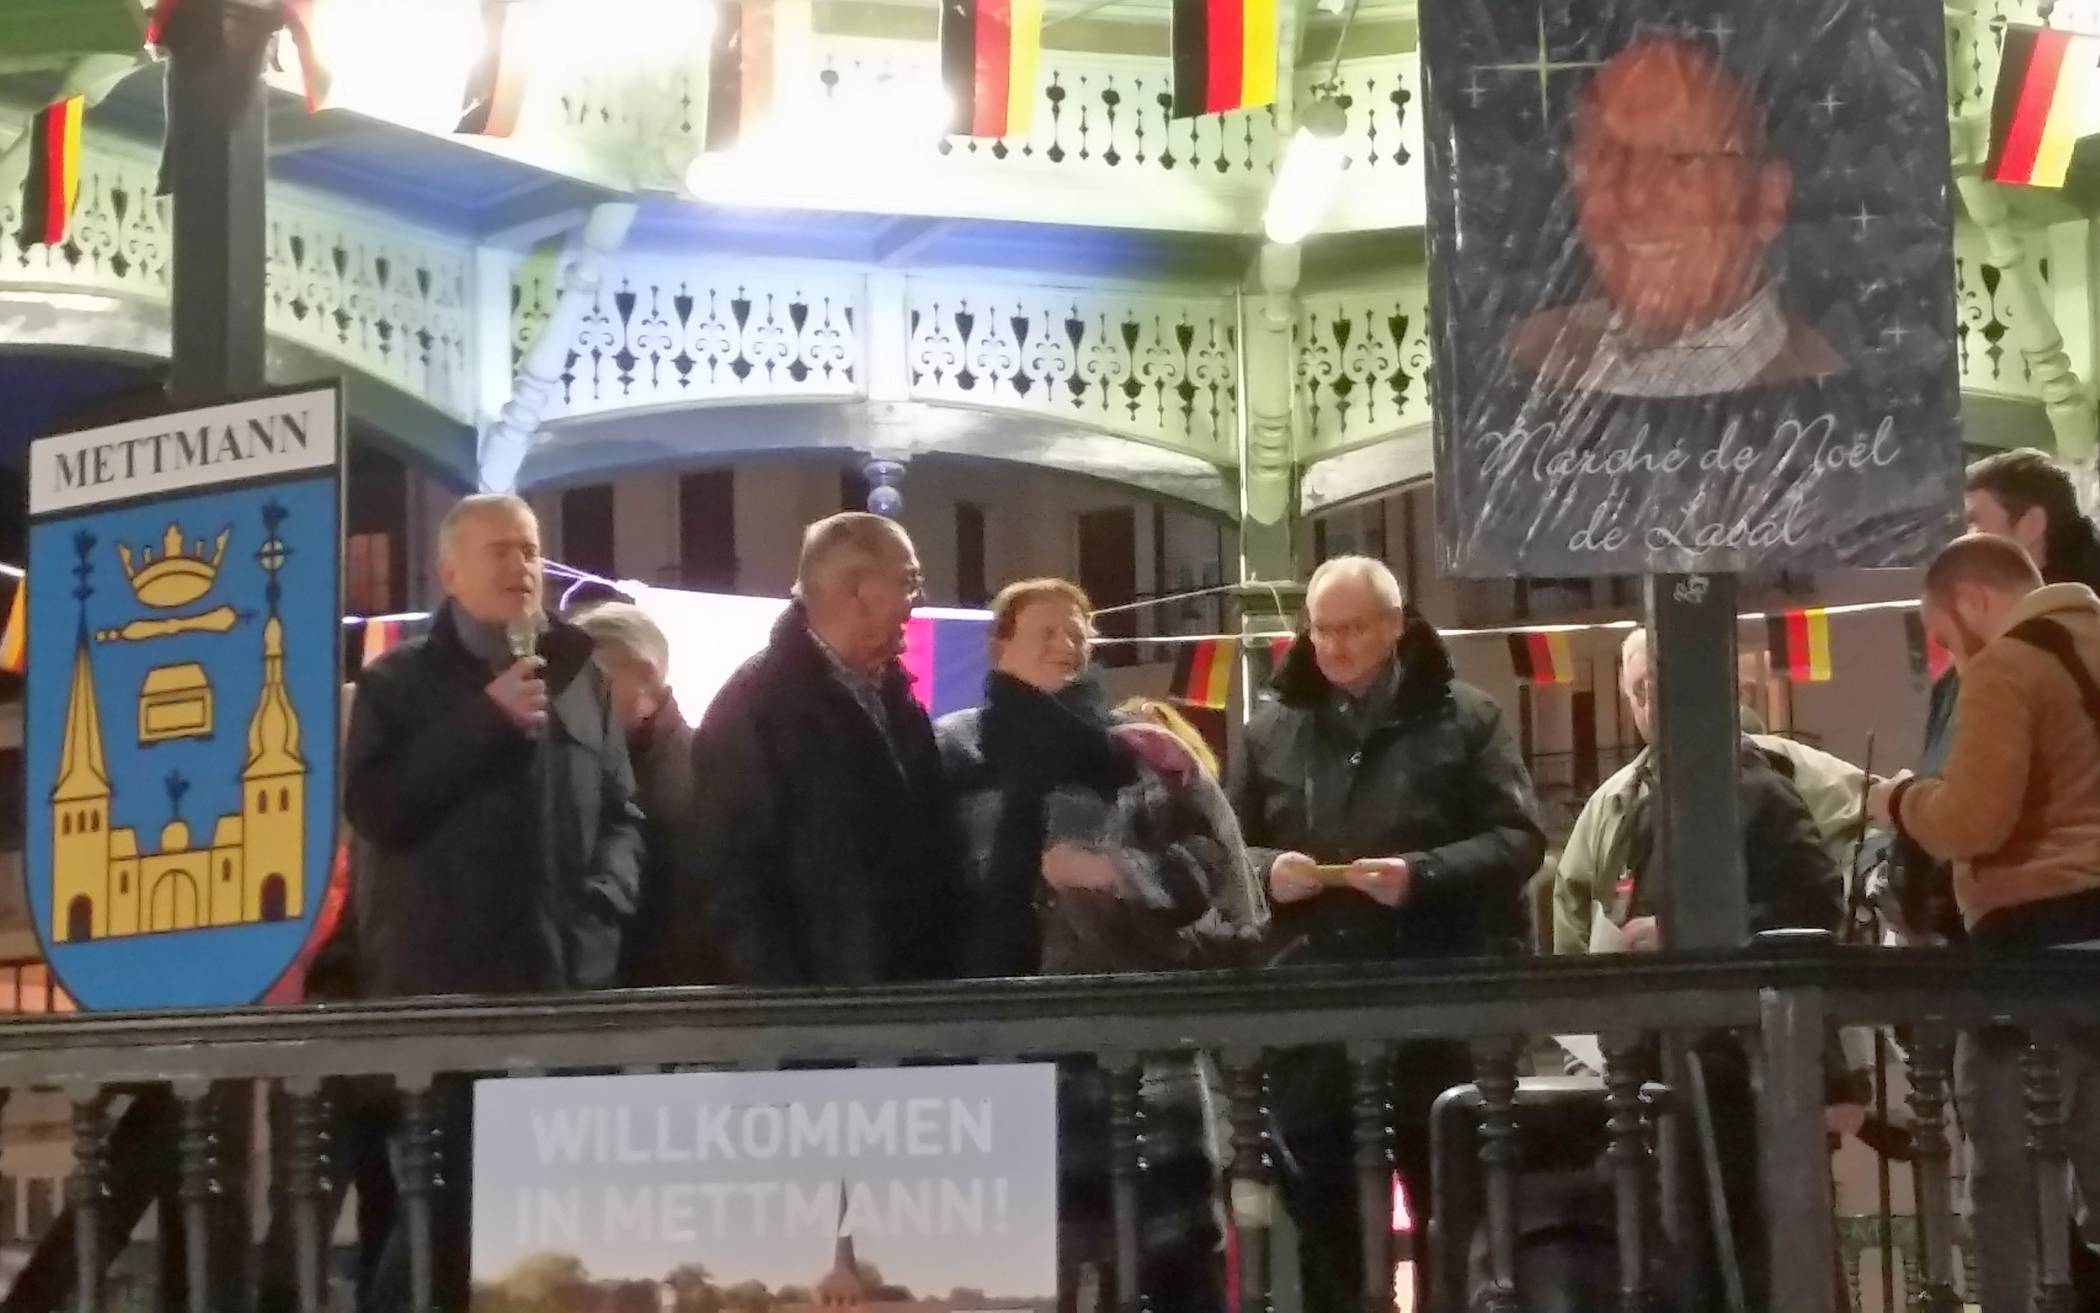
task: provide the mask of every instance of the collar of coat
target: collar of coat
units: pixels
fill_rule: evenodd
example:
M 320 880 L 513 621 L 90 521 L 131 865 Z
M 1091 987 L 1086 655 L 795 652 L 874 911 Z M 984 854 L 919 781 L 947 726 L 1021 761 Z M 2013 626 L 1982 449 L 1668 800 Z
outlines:
M 781 675 L 799 685 L 819 680 L 835 684 L 844 693 L 850 693 L 834 674 L 832 660 L 810 626 L 807 610 L 801 601 L 794 601 L 780 614 L 771 631 L 767 659 Z M 887 662 L 876 685 L 886 702 L 899 697 L 909 698 L 912 678 L 898 659 Z
M 537 651 L 546 661 L 543 673 L 550 697 L 560 696 L 592 660 L 594 642 L 583 630 L 549 613 L 539 639 Z M 468 648 L 456 625 L 452 606 L 439 607 L 428 635 L 431 645 L 452 659 L 478 671 L 488 666 Z
M 1392 705 L 1394 719 L 1407 719 L 1447 697 L 1455 673 L 1447 647 L 1434 626 L 1411 605 L 1403 609 L 1403 630 L 1394 652 L 1400 676 Z M 1309 634 L 1301 632 L 1291 645 L 1270 685 L 1278 701 L 1288 707 L 1310 711 L 1332 696 L 1333 685 L 1319 672 Z

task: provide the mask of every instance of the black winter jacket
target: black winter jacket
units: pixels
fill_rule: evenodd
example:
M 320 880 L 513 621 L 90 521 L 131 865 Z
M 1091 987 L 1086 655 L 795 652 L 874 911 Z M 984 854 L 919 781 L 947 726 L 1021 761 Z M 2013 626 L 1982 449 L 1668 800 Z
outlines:
M 911 693 L 909 675 L 893 662 L 880 691 L 895 747 L 837 677 L 797 603 L 782 614 L 766 648 L 732 674 L 701 719 L 692 746 L 695 816 L 686 876 L 673 887 L 671 904 L 680 980 L 757 986 L 856 985 L 952 977 L 958 973 L 964 916 L 946 787 L 929 717 Z
M 1413 868 L 1414 891 L 1396 910 L 1346 887 L 1273 910 L 1273 939 L 1277 961 L 1342 962 L 1429 956 L 1483 955 L 1518 951 L 1525 938 L 1523 888 L 1542 862 L 1546 846 L 1528 773 L 1498 705 L 1484 693 L 1455 679 L 1447 650 L 1433 627 L 1411 608 L 1396 653 L 1400 677 L 1388 716 L 1371 730 L 1361 748 L 1327 729 L 1321 707 L 1334 695 L 1305 636 L 1294 643 L 1248 726 L 1234 772 L 1233 798 L 1257 876 L 1264 880 L 1277 853 L 1296 850 L 1327 864 L 1368 857 L 1401 857 Z M 1321 797 L 1322 780 L 1346 780 L 1339 797 Z
M 624 941 L 621 983 L 635 987 L 677 983 L 675 938 L 670 921 L 674 885 L 690 873 L 685 866 L 694 804 L 691 749 L 694 732 L 674 700 L 667 697 L 655 717 L 627 740 L 644 821 L 647 855 L 641 874 L 636 916 Z
M 496 673 L 461 642 L 448 607 L 425 635 L 386 654 L 359 674 L 346 750 L 345 815 L 360 837 L 354 864 L 359 988 L 366 997 L 446 993 L 515 993 L 603 987 L 613 983 L 623 928 L 634 911 L 642 848 L 641 820 L 625 744 L 587 634 L 553 619 L 540 644 L 550 699 L 546 736 L 521 732 L 483 691 Z M 555 779 L 547 787 L 541 773 L 545 742 L 553 743 Z M 544 858 L 551 837 L 555 860 Z

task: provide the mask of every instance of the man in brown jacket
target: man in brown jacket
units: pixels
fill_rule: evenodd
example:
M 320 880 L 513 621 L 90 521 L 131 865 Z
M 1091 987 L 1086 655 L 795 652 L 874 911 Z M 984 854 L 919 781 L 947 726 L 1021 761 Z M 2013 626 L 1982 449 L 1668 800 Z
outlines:
M 1955 896 L 1973 942 L 1985 949 L 2100 948 L 2100 597 L 2082 583 L 2045 585 L 2031 558 L 2011 539 L 1979 534 L 1958 539 L 1940 554 L 1926 576 L 1923 604 L 1926 627 L 1954 654 L 1961 672 L 1953 742 L 1940 777 L 1878 781 L 1870 792 L 1870 813 L 1935 856 L 1955 864 Z M 2026 1151 L 2018 1033 L 1995 1029 L 1962 1036 L 1956 1059 L 1957 1099 L 1976 1154 L 1971 1183 L 1985 1313 L 2027 1309 L 2035 1274 L 2034 1182 Z M 2080 1191 L 2100 1200 L 2100 1030 L 2081 1029 L 2062 1044 L 2060 1064 L 2066 1143 Z

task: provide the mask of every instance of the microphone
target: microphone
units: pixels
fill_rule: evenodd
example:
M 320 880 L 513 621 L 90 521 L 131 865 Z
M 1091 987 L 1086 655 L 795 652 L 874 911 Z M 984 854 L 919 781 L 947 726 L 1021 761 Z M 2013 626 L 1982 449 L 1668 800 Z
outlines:
M 535 655 L 543 624 L 543 617 L 537 612 L 513 619 L 506 627 L 506 640 L 508 651 L 513 661 L 520 660 Z

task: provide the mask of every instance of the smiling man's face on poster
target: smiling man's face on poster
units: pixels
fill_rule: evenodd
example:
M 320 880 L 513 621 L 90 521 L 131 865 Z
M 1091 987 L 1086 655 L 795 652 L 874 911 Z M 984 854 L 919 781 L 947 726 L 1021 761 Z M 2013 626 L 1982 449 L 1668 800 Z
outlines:
M 1938 10 L 1921 0 L 1866 6 L 1831 0 L 1782 7 L 1662 0 L 1487 5 L 1475 0 L 1424 0 L 1433 302 L 1437 323 L 1439 490 L 1447 511 L 1446 565 L 1466 574 L 1593 574 L 1791 564 L 1892 564 L 1925 550 L 1950 509 L 1959 451 L 1954 422 L 1951 248 L 1944 112 L 1919 86 L 1941 86 Z M 1899 54 L 1862 78 L 1849 49 L 1862 41 Z

